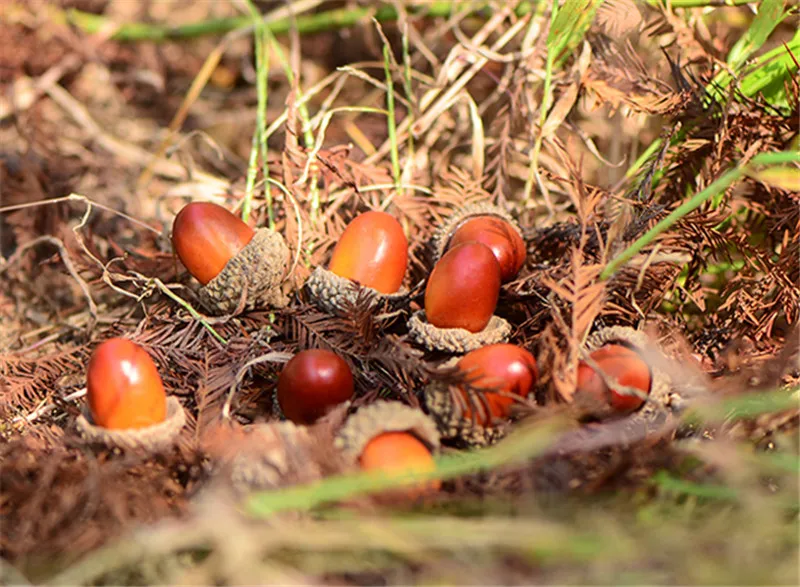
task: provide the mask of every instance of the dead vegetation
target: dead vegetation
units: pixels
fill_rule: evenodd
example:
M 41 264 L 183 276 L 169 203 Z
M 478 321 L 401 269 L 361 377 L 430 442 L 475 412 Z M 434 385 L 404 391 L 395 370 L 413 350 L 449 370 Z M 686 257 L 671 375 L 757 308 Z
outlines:
M 278 37 L 264 37 L 270 59 L 258 69 L 247 3 L 36 2 L 3 8 L 0 47 L 0 208 L 0 444 L 3 579 L 74 583 L 263 582 L 316 584 L 604 582 L 651 583 L 782 583 L 797 580 L 798 308 L 800 304 L 800 203 L 798 192 L 797 12 L 773 28 L 725 82 L 729 52 L 754 22 L 753 5 L 666 7 L 660 2 L 567 2 L 562 10 L 601 4 L 594 18 L 577 17 L 563 42 L 551 33 L 550 2 L 526 12 L 499 1 L 478 12 L 409 1 L 386 3 L 379 15 L 364 2 L 254 2 Z M 529 257 L 517 280 L 503 288 L 497 312 L 513 324 L 512 341 L 534 351 L 541 373 L 534 406 L 522 408 L 520 457 L 499 446 L 473 465 L 460 465 L 455 448 L 446 455 L 453 470 L 440 495 L 395 515 L 353 492 L 266 495 L 270 517 L 240 516 L 234 498 L 212 482 L 212 463 L 234 428 L 274 419 L 273 394 L 280 365 L 300 348 L 328 348 L 342 355 L 356 374 L 356 407 L 384 396 L 419 407 L 423 388 L 445 357 L 419 350 L 407 339 L 407 311 L 359 300 L 340 317 L 317 310 L 300 289 L 285 310 L 214 317 L 201 314 L 192 281 L 173 254 L 168 236 L 174 213 L 188 200 L 211 200 L 250 214 L 251 225 L 275 225 L 293 251 L 293 278 L 299 284 L 326 260 L 348 221 L 365 209 L 389 209 L 409 232 L 411 308 L 418 308 L 433 256 L 431 241 L 436 228 L 458 206 L 485 199 L 509 208 L 523 229 Z M 153 457 L 90 451 L 71 427 L 83 401 L 86 360 L 98 341 L 126 335 L 152 353 L 168 390 L 184 404 L 190 419 L 174 452 Z M 594 421 L 589 407 L 571 402 L 580 348 L 591 331 L 614 324 L 645 329 L 667 355 L 654 355 L 696 415 L 653 427 Z M 266 152 L 249 163 L 261 107 Z M 132 42 L 113 22 L 141 23 L 141 36 Z M 335 11 L 364 13 L 346 26 L 333 21 Z M 760 57 L 783 48 L 783 71 Z M 386 70 L 392 75 L 393 117 L 387 117 Z M 90 31 L 85 15 L 99 14 L 107 25 Z M 260 106 L 256 87 L 262 74 L 269 100 Z M 179 37 L 188 23 L 202 23 L 191 38 Z M 214 31 L 210 25 L 235 17 L 237 25 Z M 558 439 L 541 437 L 555 421 Z M 159 43 L 165 26 L 177 38 Z M 692 210 L 680 206 L 707 192 Z M 762 155 L 790 154 L 776 164 Z

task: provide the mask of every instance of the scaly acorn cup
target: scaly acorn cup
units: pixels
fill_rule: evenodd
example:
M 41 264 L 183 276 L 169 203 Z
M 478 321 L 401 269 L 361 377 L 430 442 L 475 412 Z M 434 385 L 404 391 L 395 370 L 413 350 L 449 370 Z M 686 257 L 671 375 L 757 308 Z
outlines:
M 503 209 L 486 201 L 467 205 L 454 212 L 436 232 L 433 238 L 434 255 L 437 261 L 452 247 L 466 242 L 477 241 L 489 247 L 495 255 L 501 267 L 501 279 L 504 284 L 513 279 L 524 264 L 526 257 L 526 247 L 520 227 L 511 215 Z
M 468 386 L 451 384 L 441 381 L 430 382 L 424 392 L 425 404 L 437 424 L 443 438 L 454 439 L 467 446 L 484 446 L 494 443 L 505 435 L 515 404 L 529 397 L 535 387 L 538 377 L 538 371 L 534 357 L 524 348 L 509 344 L 494 344 L 468 353 L 461 358 L 448 361 L 443 367 L 448 368 L 455 366 L 469 384 Z
M 395 401 L 379 401 L 361 408 L 347 419 L 337 435 L 334 445 L 341 451 L 348 465 L 365 470 L 382 470 L 388 473 L 408 471 L 426 471 L 435 469 L 433 455 L 439 450 L 439 435 L 434 422 L 420 410 Z M 385 496 L 414 498 L 433 490 L 439 490 L 440 484 L 437 480 L 420 486 L 407 487 L 397 492 L 391 492 Z
M 681 398 L 672 388 L 670 378 L 666 373 L 655 366 L 647 364 L 644 356 L 640 355 L 642 350 L 653 346 L 643 332 L 627 327 L 615 326 L 600 329 L 589 336 L 584 346 L 585 353 L 590 357 L 599 350 L 612 345 L 622 345 L 637 353 L 632 364 L 636 372 L 623 375 L 631 387 L 636 388 L 643 387 L 643 375 L 636 359 L 644 361 L 650 373 L 649 392 L 642 390 L 641 397 L 616 392 L 613 384 L 609 392 L 609 409 L 618 414 L 628 414 L 628 418 L 641 419 L 659 424 L 672 413 L 673 409 L 680 405 Z M 609 359 L 599 354 L 600 360 L 595 362 L 600 366 Z M 598 395 L 592 384 L 586 391 L 591 395 Z M 620 356 L 617 352 L 610 356 L 612 361 Z M 613 371 L 616 366 L 611 362 L 608 370 Z M 615 378 L 612 374 L 610 378 L 612 384 Z M 584 374 L 584 381 L 588 379 Z
M 210 311 L 216 313 L 231 313 L 237 310 L 242 300 L 244 310 L 259 308 L 282 308 L 288 305 L 288 291 L 292 285 L 286 280 L 290 253 L 282 235 L 266 228 L 252 229 L 226 209 L 213 203 L 195 202 L 187 205 L 178 213 L 173 224 L 172 240 L 174 248 L 181 261 L 190 273 L 203 284 L 198 293 L 201 303 Z
M 406 302 L 408 293 L 402 284 L 407 269 L 408 243 L 400 223 L 390 214 L 378 211 L 371 211 L 360 214 L 349 223 L 334 249 L 328 268 L 317 267 L 305 284 L 312 302 L 321 309 L 332 314 L 342 314 L 358 300 L 367 298 L 372 305 L 388 301 L 390 306 L 396 307 Z
M 76 420 L 77 429 L 84 440 L 91 444 L 100 444 L 112 449 L 154 452 L 167 448 L 175 442 L 185 422 L 185 413 L 177 398 L 166 396 L 157 368 L 149 355 L 143 348 L 129 340 L 120 338 L 112 338 L 99 345 L 92 355 L 87 370 L 87 408 Z
M 510 333 L 510 325 L 503 319 L 493 315 L 499 296 L 501 281 L 501 268 L 491 250 L 482 243 L 470 242 L 452 247 L 435 265 L 429 277 L 425 292 L 424 311 L 415 312 L 410 318 L 408 324 L 410 338 L 430 350 L 438 350 L 453 353 L 467 352 L 489 344 L 505 341 Z
M 291 485 L 317 481 L 328 475 L 343 471 L 346 466 L 340 452 L 333 447 L 334 432 L 340 427 L 346 414 L 349 402 L 336 408 L 312 427 L 297 425 L 289 421 L 256 424 L 237 428 L 217 438 L 211 450 L 218 454 L 220 468 L 227 471 L 228 477 L 236 490 L 242 493 L 255 490 L 274 489 Z

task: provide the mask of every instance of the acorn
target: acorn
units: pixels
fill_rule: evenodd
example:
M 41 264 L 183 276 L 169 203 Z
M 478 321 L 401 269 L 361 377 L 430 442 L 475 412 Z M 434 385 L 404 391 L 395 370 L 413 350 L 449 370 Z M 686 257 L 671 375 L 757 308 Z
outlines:
M 440 381 L 435 381 L 428 385 L 424 394 L 427 407 L 438 424 L 440 433 L 446 438 L 455 438 L 470 446 L 484 446 L 494 442 L 503 436 L 507 428 L 507 421 L 512 416 L 513 406 L 522 400 L 527 399 L 534 389 L 538 376 L 536 361 L 531 353 L 522 347 L 510 344 L 494 344 L 467 353 L 454 365 L 465 381 L 465 385 L 453 385 Z
M 359 296 L 370 296 L 373 304 L 385 300 L 392 304 L 398 304 L 406 300 L 408 292 L 401 287 L 406 273 L 408 258 L 408 243 L 402 227 L 396 218 L 390 214 L 379 211 L 369 211 L 359 215 L 349 223 L 334 249 L 328 268 L 317 267 L 306 283 L 312 301 L 323 310 L 335 314 L 343 313 L 348 304 L 353 304 Z
M 600 329 L 589 336 L 584 345 L 584 353 L 606 372 L 606 379 L 612 384 L 610 390 L 588 361 L 579 362 L 576 400 L 579 392 L 608 407 L 609 411 L 633 418 L 659 422 L 677 409 L 681 402 L 680 394 L 673 390 L 669 376 L 655 365 L 647 364 L 641 352 L 652 345 L 644 333 L 627 327 L 615 326 Z M 613 379 L 624 386 L 640 390 L 647 399 L 634 395 L 628 395 L 614 390 Z
M 335 406 L 350 400 L 354 392 L 354 380 L 349 367 L 343 359 L 333 352 L 322 349 L 308 349 L 300 352 L 287 362 L 279 375 L 276 396 L 281 411 L 287 419 L 297 424 L 311 425 Z
M 435 234 L 433 242 L 436 260 L 440 259 L 446 252 L 455 246 L 468 242 L 480 242 L 491 249 L 501 267 L 501 281 L 506 284 L 517 275 L 524 264 L 526 257 L 526 247 L 520 227 L 509 213 L 497 206 L 486 202 L 469 204 L 453 213 Z
M 439 450 L 439 436 L 434 422 L 422 412 L 399 402 L 389 401 L 378 401 L 360 409 L 347 420 L 337 435 L 335 446 L 341 450 L 347 462 L 365 471 L 380 470 L 399 473 L 415 471 L 428 471 L 436 469 L 432 456 Z M 406 487 L 401 490 L 383 493 L 384 499 L 400 498 L 415 498 L 440 488 L 440 482 L 436 480 L 415 486 Z
M 113 448 L 157 450 L 173 443 L 185 422 L 185 413 L 179 401 L 173 397 L 167 398 L 159 373 L 152 359 L 143 348 L 129 340 L 121 338 L 112 338 L 102 343 L 95 350 L 87 367 L 87 388 L 88 414 L 80 414 L 76 422 L 79 431 L 85 439 Z
M 288 304 L 286 275 L 289 261 L 289 250 L 282 236 L 277 232 L 264 228 L 253 230 L 239 218 L 226 209 L 216 204 L 207 202 L 194 202 L 185 206 L 176 216 L 173 224 L 172 241 L 176 254 L 192 276 L 204 286 L 198 291 L 201 302 L 208 310 L 218 313 L 233 313 L 244 299 L 244 310 L 258 308 L 282 308 Z
M 469 242 L 452 247 L 435 265 L 429 277 L 425 292 L 424 311 L 413 314 L 408 323 L 410 337 L 430 350 L 441 350 L 455 353 L 471 351 L 485 345 L 507 340 L 511 326 L 504 320 L 493 315 L 499 296 L 501 281 L 500 266 L 491 250 L 481 243 Z
M 649 367 L 635 350 L 620 344 L 607 344 L 588 354 L 589 361 L 581 360 L 578 365 L 577 374 L 576 394 L 591 394 L 599 401 L 609 404 L 614 411 L 621 413 L 630 412 L 640 408 L 646 402 L 643 397 L 620 391 L 620 387 L 627 387 L 639 391 L 645 395 L 649 394 L 652 379 Z

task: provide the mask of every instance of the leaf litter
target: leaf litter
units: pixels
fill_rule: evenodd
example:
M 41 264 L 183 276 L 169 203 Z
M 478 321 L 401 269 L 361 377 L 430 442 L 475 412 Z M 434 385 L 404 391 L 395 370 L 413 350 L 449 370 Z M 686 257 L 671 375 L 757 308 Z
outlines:
M 285 358 L 303 348 L 328 348 L 345 358 L 356 376 L 356 407 L 383 397 L 420 407 L 422 388 L 433 378 L 459 383 L 440 368 L 444 357 L 421 351 L 406 338 L 406 313 L 360 298 L 337 317 L 318 311 L 300 289 L 287 309 L 216 317 L 203 315 L 191 281 L 172 253 L 168 236 L 172 215 L 188 200 L 203 199 L 242 209 L 252 129 L 256 118 L 253 46 L 242 39 L 230 43 L 170 143 L 176 148 L 156 157 L 167 129 L 215 43 L 213 35 L 190 42 L 121 42 L 54 20 L 26 5 L 14 5 L 7 41 L 19 48 L 2 68 L 12 74 L 1 105 L 0 315 L 2 576 L 71 583 L 262 582 L 361 584 L 425 582 L 608 582 L 621 567 L 629 582 L 792 581 L 797 559 L 796 510 L 798 408 L 795 400 L 731 416 L 729 400 L 798 396 L 799 196 L 767 173 L 750 173 L 652 239 L 606 280 L 600 276 L 608 264 L 689 197 L 758 154 L 797 150 L 798 85 L 784 79 L 785 108 L 731 86 L 724 104 L 708 97 L 731 35 L 747 28 L 748 8 L 683 9 L 606 1 L 563 65 L 546 73 L 548 12 L 519 15 L 498 3 L 483 16 L 427 15 L 412 3 L 399 3 L 401 24 L 382 22 L 383 37 L 365 17 L 348 29 L 277 38 L 301 81 L 288 84 L 276 53 L 270 61 L 267 123 L 286 117 L 268 140 L 268 174 L 255 188 L 251 217 L 258 226 L 272 218 L 297 257 L 292 276 L 300 284 L 315 266 L 325 264 L 346 223 L 366 208 L 395 213 L 409 234 L 411 309 L 420 307 L 436 228 L 455 208 L 485 200 L 508 207 L 523 229 L 529 257 L 518 277 L 503 289 L 497 312 L 515 325 L 511 341 L 534 351 L 541 372 L 533 404 L 517 406 L 522 434 L 554 420 L 567 426 L 547 450 L 452 476 L 439 494 L 396 515 L 361 496 L 303 508 L 256 523 L 236 510 L 240 498 L 217 481 L 216 462 L 246 449 L 253 424 L 275 422 L 275 381 Z M 97 342 L 124 334 L 151 353 L 170 392 L 180 398 L 190 418 L 174 451 L 151 456 L 87 450 L 71 426 L 84 401 L 86 361 Z M 656 427 L 592 419 L 572 395 L 581 348 L 590 332 L 609 326 L 645 327 L 664 352 L 647 357 L 670 374 L 685 401 L 686 417 Z M 324 423 L 302 438 L 289 434 L 270 436 L 271 450 L 297 464 L 299 473 L 278 479 L 280 488 L 341 472 L 329 453 L 330 432 Z M 393 177 L 385 115 L 337 110 L 354 105 L 386 108 L 381 43 L 390 42 L 403 181 Z M 239 15 L 235 7 L 201 3 L 181 17 L 177 8 L 158 17 L 173 24 Z M 79 2 L 77 8 L 109 17 L 143 20 L 114 2 Z M 533 198 L 524 198 L 535 137 L 542 140 Z M 314 114 L 321 149 L 305 142 L 306 108 Z M 770 36 L 764 51 L 789 38 L 795 13 Z M 736 507 L 701 492 L 717 485 L 736 494 Z M 538 128 L 546 76 L 554 106 Z M 658 140 L 661 144 L 635 168 L 639 154 Z

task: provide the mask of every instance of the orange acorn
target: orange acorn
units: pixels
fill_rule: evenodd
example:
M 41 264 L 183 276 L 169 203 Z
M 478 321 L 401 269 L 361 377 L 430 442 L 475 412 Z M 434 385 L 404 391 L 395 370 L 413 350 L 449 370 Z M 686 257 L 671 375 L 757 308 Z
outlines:
M 650 393 L 652 375 L 649 367 L 637 352 L 626 346 L 619 344 L 607 344 L 592 352 L 589 356 L 594 363 L 604 372 L 606 376 L 617 382 L 620 386 L 634 388 L 646 394 Z M 578 366 L 577 377 L 576 393 L 591 394 L 599 400 L 609 403 L 614 410 L 620 412 L 629 412 L 639 409 L 644 403 L 644 399 L 634 395 L 624 394 L 613 388 L 609 388 L 601 376 L 586 361 L 580 361 Z
M 504 283 L 509 281 L 515 277 L 525 262 L 526 252 L 525 244 L 520 234 L 510 223 L 503 219 L 495 216 L 485 215 L 470 218 L 457 229 L 448 243 L 448 249 L 467 242 L 479 242 L 487 246 L 494 254 L 501 268 L 501 279 Z
M 143 428 L 163 422 L 167 414 L 166 394 L 159 373 L 149 354 L 142 348 L 129 340 L 121 338 L 113 338 L 104 342 L 96 348 L 90 360 L 87 370 L 87 396 L 91 414 L 94 424 L 109 429 Z
M 173 223 L 172 238 L 173 246 L 179 258 L 192 276 L 205 285 L 217 276 L 231 259 L 241 251 L 252 239 L 255 232 L 239 218 L 223 207 L 210 202 L 194 202 L 185 206 L 177 215 Z
M 388 213 L 377 211 L 370 211 L 361 214 L 349 223 L 334 249 L 328 269 L 335 274 L 376 290 L 381 293 L 390 294 L 397 292 L 402 284 L 406 272 L 408 255 L 408 243 L 402 227 L 396 218 Z
M 457 369 L 465 374 L 471 388 L 493 388 L 498 391 L 476 391 L 482 398 L 472 398 L 477 410 L 473 417 L 473 408 L 467 390 L 460 388 L 460 392 L 464 400 L 465 407 L 462 416 L 464 420 L 470 420 L 474 417 L 477 425 L 488 426 L 492 420 L 508 418 L 514 401 L 512 394 L 525 399 L 532 390 L 539 375 L 535 359 L 527 350 L 516 345 L 500 343 L 487 346 L 467 353 L 457 364 Z
M 359 463 L 362 470 L 369 471 L 381 470 L 390 473 L 400 474 L 412 472 L 422 472 L 435 470 L 436 466 L 431 453 L 427 447 L 418 439 L 414 435 L 407 432 L 385 432 L 373 438 L 366 444 L 359 458 Z M 420 487 L 405 488 L 403 492 L 408 498 L 415 498 L 431 490 L 436 491 L 440 489 L 441 481 L 435 480 Z
M 427 283 L 425 294 L 425 317 L 430 324 L 439 328 L 462 328 L 474 333 L 484 329 L 492 317 L 498 301 L 501 282 L 500 266 L 491 250 L 481 243 L 472 242 L 454 246 L 436 263 Z
M 342 453 L 346 461 L 366 471 L 384 471 L 391 475 L 396 475 L 435 470 L 435 463 L 432 455 L 439 449 L 439 436 L 434 422 L 420 410 L 395 401 L 384 401 L 380 400 L 361 408 L 348 418 L 337 434 L 335 445 Z M 382 493 L 381 501 L 417 497 L 440 488 L 440 481 L 434 480 Z

